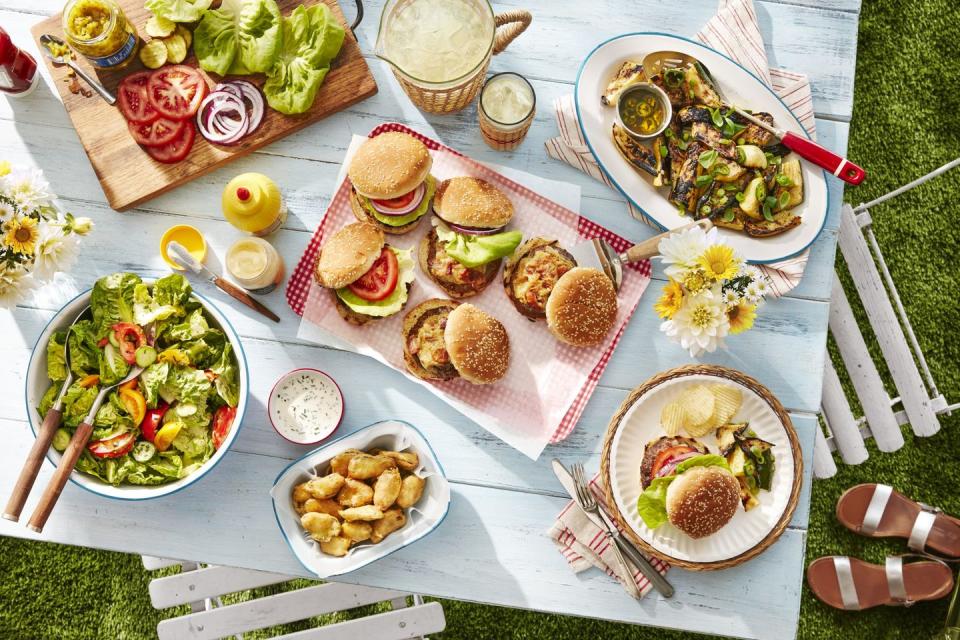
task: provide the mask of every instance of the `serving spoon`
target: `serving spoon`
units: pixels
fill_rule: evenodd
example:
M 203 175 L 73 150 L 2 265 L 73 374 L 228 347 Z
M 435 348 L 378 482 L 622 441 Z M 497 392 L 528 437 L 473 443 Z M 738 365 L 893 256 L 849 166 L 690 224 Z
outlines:
M 810 162 L 828 171 L 845 182 L 857 186 L 866 179 L 867 175 L 864 169 L 839 155 L 805 137 L 772 126 L 741 109 L 724 98 L 718 83 L 714 79 L 704 64 L 692 56 L 680 52 L 670 51 L 658 51 L 646 55 L 642 62 L 644 73 L 648 79 L 661 74 L 665 69 L 682 68 L 698 63 L 723 101 L 740 116 L 775 136 L 786 147 Z
M 42 34 L 39 39 L 41 44 L 44 55 L 48 58 L 55 64 L 68 66 L 105 100 L 109 105 L 114 105 L 117 100 L 115 96 L 94 78 L 87 73 L 72 60 L 69 55 L 56 55 L 50 47 L 62 48 L 67 46 L 63 40 L 51 34 Z

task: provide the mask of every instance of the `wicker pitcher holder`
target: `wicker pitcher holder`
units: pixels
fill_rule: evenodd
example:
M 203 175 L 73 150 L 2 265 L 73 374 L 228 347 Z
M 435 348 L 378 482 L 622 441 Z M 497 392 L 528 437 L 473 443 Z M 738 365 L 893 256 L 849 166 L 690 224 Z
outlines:
M 474 73 L 455 86 L 441 89 L 429 89 L 415 84 L 393 69 L 394 74 L 403 89 L 417 107 L 425 112 L 444 114 L 456 112 L 468 106 L 474 99 L 483 85 L 491 57 L 505 50 L 513 40 L 526 30 L 532 20 L 532 14 L 525 10 L 515 10 L 494 16 L 495 34 L 492 51 Z

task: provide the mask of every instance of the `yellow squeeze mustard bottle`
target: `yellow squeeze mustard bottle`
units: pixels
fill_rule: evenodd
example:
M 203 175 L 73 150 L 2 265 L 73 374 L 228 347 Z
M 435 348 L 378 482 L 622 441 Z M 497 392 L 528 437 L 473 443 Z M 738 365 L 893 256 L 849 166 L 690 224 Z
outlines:
M 272 180 L 263 174 L 251 172 L 239 175 L 230 181 L 223 192 L 222 205 L 224 216 L 233 225 L 243 231 L 261 237 L 271 234 L 283 224 L 286 219 L 287 211 L 279 188 Z

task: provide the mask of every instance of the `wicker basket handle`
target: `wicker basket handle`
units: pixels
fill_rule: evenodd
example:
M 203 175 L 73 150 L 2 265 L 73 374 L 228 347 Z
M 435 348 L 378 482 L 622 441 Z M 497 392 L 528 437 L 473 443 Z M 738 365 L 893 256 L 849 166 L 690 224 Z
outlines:
M 523 10 L 515 10 L 508 12 L 494 15 L 494 19 L 496 32 L 493 49 L 493 55 L 498 54 L 505 50 L 512 42 L 518 36 L 525 31 L 532 21 L 532 15 L 529 11 Z

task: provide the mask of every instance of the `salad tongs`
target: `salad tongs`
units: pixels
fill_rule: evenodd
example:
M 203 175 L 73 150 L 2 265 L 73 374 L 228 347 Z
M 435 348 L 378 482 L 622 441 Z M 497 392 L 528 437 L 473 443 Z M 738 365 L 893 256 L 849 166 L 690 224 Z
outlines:
M 78 426 L 64 452 L 59 463 L 29 521 L 28 528 L 37 533 L 41 532 L 81 454 L 87 444 L 92 432 L 94 419 L 104 399 L 117 387 L 138 377 L 143 371 L 143 367 L 133 367 L 123 379 L 112 385 L 106 386 L 100 390 L 82 423 Z
M 69 342 L 70 335 L 75 324 L 88 313 L 91 308 L 87 305 L 76 317 L 68 329 L 64 342 L 64 352 L 66 375 L 54 403 L 47 411 L 34 443 L 28 455 L 3 514 L 3 518 L 14 522 L 18 521 L 25 502 L 33 486 L 45 455 L 49 449 L 54 435 L 61 423 L 63 412 L 63 400 L 67 390 L 73 382 L 73 375 L 71 369 Z

